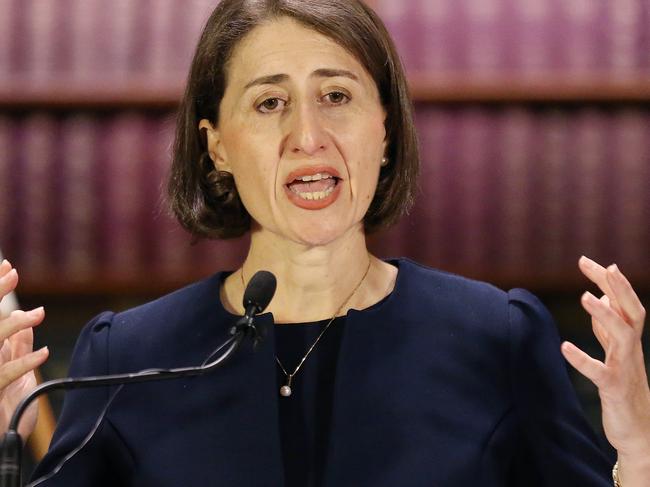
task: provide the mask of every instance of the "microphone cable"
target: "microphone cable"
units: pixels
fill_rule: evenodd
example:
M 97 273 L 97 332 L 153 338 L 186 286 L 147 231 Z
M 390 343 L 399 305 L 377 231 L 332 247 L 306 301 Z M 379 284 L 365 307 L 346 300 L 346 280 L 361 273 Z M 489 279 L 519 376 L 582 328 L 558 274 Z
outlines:
M 67 462 L 77 455 L 91 440 L 96 434 L 103 422 L 114 400 L 121 391 L 125 384 L 120 384 L 110 397 L 104 407 L 91 430 L 77 447 L 66 455 L 51 471 L 32 482 L 26 485 L 26 487 L 36 487 L 45 481 L 49 480 L 57 474 Z M 233 340 L 232 336 L 230 339 L 221 344 L 209 354 L 199 367 L 209 369 L 213 364 L 209 362 L 216 354 Z M 168 369 L 149 369 L 138 372 L 138 374 L 148 374 L 154 372 L 164 372 Z
M 49 473 L 26 485 L 26 487 L 35 487 L 55 476 L 67 462 L 75 456 L 88 444 L 100 427 L 112 403 L 118 394 L 125 385 L 121 384 L 117 388 L 111 396 L 96 421 L 94 426 L 81 443 L 73 450 L 66 455 Z

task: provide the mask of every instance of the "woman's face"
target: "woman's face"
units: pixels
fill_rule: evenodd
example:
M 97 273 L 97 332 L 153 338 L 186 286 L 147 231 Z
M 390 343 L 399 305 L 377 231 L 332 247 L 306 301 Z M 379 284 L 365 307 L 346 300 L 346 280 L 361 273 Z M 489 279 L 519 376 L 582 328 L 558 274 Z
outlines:
M 384 122 L 385 116 L 374 81 L 354 56 L 332 40 L 289 18 L 284 17 L 255 28 L 234 49 L 227 71 L 227 86 L 220 106 L 218 126 L 212 127 L 207 120 L 202 120 L 199 126 L 207 129 L 209 152 L 218 169 L 232 172 L 242 201 L 254 220 L 254 229 L 273 232 L 293 241 L 309 245 L 327 244 L 354 228 L 359 228 L 375 192 L 381 161 L 386 147 Z

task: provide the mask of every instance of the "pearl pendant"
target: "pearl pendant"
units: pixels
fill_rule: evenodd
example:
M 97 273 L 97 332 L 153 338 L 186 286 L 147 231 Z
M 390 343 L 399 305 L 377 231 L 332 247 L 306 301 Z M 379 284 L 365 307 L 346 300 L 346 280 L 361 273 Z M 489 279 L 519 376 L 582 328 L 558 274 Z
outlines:
M 292 391 L 290 386 L 286 385 L 285 385 L 280 388 L 280 395 L 284 397 L 288 397 L 291 395 Z

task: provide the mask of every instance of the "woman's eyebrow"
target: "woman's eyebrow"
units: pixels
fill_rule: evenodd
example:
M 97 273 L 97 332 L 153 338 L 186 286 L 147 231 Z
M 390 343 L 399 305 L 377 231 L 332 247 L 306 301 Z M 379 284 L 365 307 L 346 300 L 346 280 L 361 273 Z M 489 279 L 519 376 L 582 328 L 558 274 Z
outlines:
M 315 77 L 324 78 L 341 76 L 346 77 L 358 82 L 359 80 L 357 76 L 350 71 L 342 69 L 324 68 L 320 68 L 311 73 L 310 77 Z M 272 75 L 268 75 L 257 78 L 251 81 L 245 85 L 244 90 L 246 90 L 254 86 L 268 84 L 277 84 L 288 80 L 289 76 L 286 74 L 274 74 Z
M 252 87 L 257 85 L 272 84 L 277 84 L 284 81 L 288 80 L 289 76 L 286 74 L 276 74 L 270 75 L 260 77 L 255 79 L 251 81 L 245 85 L 244 90 L 246 90 Z
M 342 69 L 322 68 L 316 70 L 312 73 L 310 77 L 338 77 L 336 76 L 346 77 L 358 82 L 359 80 L 355 74 L 350 71 Z

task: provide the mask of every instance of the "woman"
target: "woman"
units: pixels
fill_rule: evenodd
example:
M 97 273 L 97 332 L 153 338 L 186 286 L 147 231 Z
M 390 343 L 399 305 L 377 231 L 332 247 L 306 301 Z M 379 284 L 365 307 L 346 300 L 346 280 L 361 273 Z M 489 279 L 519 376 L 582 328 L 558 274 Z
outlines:
M 209 18 L 195 55 L 179 117 L 170 187 L 172 207 L 182 224 L 197 236 L 228 238 L 251 231 L 250 251 L 241 269 L 212 277 L 128 312 L 100 314 L 83 329 L 72 360 L 71 375 L 88 375 L 199 363 L 225 338 L 229 326 L 243 311 L 241 304 L 246 281 L 259 269 L 271 270 L 278 279 L 278 290 L 260 324 L 276 325 L 258 350 L 242 349 L 225 368 L 205 377 L 129 387 L 120 392 L 95 436 L 44 485 L 402 486 L 611 485 L 611 466 L 583 419 L 564 367 L 556 330 L 547 311 L 535 297 L 519 288 L 506 293 L 489 285 L 417 265 L 405 259 L 382 261 L 367 252 L 365 234 L 395 221 L 411 204 L 417 172 L 417 148 L 404 76 L 388 34 L 375 14 L 360 2 L 347 0 L 224 0 Z M 650 449 L 650 398 L 640 341 L 645 311 L 621 271 L 581 258 L 579 268 L 605 292 L 600 301 L 586 292 L 582 303 L 593 318 L 595 333 L 608 354 L 602 364 L 566 342 L 560 348 L 566 359 L 599 387 L 606 433 L 618 453 L 620 479 L 625 487 L 648 485 Z M 84 440 L 114 389 L 69 393 L 51 449 L 34 477 L 47 474 Z M 20 345 L 3 366 L 3 406 L 7 408 L 33 386 L 16 380 L 46 360 L 47 351 L 31 352 L 31 328 L 43 319 L 42 309 L 3 321 L 2 332 Z M 17 274 L 4 262 L 1 268 L 3 293 L 16 286 Z M 28 433 L 33 415 L 21 430 Z

